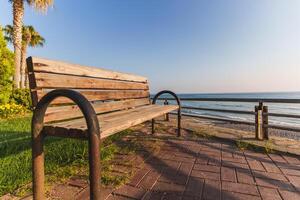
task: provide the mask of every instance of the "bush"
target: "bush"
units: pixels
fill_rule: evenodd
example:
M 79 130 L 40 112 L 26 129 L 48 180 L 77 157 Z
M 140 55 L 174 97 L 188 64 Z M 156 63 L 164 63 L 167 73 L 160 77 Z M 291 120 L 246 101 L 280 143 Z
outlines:
M 14 103 L 9 103 L 11 104 L 6 104 L 0 105 L 0 117 L 3 118 L 8 118 L 14 116 L 18 114 L 25 114 L 27 110 L 24 106 L 18 105 Z
M 13 83 L 12 82 L 12 78 L 14 71 L 13 62 L 14 64 L 13 54 L 7 47 L 6 41 L 4 39 L 2 29 L 0 26 L 0 104 L 5 104 L 9 102 L 9 99 L 11 95 Z
M 13 103 L 21 105 L 26 108 L 29 109 L 33 108 L 32 107 L 32 104 L 30 94 L 30 90 L 28 89 L 14 89 L 12 93 L 10 98 L 10 102 Z

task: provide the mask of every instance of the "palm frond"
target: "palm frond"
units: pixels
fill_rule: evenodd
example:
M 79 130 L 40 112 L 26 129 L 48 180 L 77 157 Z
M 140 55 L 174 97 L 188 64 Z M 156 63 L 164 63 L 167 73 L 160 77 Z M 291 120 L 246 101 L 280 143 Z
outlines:
M 3 28 L 4 36 L 5 40 L 8 42 L 14 43 L 13 42 L 13 26 L 11 25 L 7 25 Z
M 54 2 L 54 0 L 26 0 L 29 5 L 30 5 L 36 9 L 37 11 L 46 12 L 48 8 L 52 6 Z

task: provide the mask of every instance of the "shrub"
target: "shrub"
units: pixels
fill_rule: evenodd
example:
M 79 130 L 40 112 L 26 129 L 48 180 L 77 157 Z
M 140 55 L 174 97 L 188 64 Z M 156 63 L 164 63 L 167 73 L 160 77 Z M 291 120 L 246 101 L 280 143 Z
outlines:
M 18 105 L 14 103 L 9 103 L 11 104 L 6 104 L 0 105 L 0 117 L 3 118 L 8 118 L 12 116 L 14 116 L 18 114 L 25 114 L 27 110 L 24 106 Z
M 21 105 L 28 109 L 31 109 L 32 105 L 31 99 L 30 96 L 30 90 L 28 89 L 14 89 L 12 93 L 10 99 L 11 97 L 11 103 L 13 103 Z
M 12 82 L 12 78 L 14 70 L 13 63 L 14 63 L 13 54 L 7 47 L 6 41 L 4 39 L 2 29 L 0 26 L 0 104 L 5 104 L 9 102 L 9 99 L 12 91 L 12 87 L 13 83 Z

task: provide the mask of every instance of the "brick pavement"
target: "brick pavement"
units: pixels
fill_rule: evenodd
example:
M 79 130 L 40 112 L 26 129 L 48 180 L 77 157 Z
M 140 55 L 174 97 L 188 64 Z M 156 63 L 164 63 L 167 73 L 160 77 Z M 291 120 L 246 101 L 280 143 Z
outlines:
M 173 200 L 180 199 L 184 200 L 197 199 L 232 199 L 236 200 L 240 199 L 287 200 L 300 199 L 300 158 L 286 155 L 266 154 L 249 151 L 241 151 L 236 149 L 233 145 L 216 141 L 202 139 L 194 141 L 186 140 L 166 139 L 159 153 L 147 160 L 143 168 L 138 171 L 129 183 L 114 190 L 107 196 L 103 199 L 125 200 L 136 199 L 152 200 L 159 199 L 169 199 Z

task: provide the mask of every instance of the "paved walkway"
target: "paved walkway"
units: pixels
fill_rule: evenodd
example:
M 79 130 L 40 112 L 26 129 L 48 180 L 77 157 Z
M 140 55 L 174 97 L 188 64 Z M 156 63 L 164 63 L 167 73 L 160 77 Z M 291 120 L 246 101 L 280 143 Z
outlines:
M 159 153 L 148 158 L 143 166 L 128 183 L 114 190 L 106 189 L 102 190 L 103 198 L 110 200 L 114 199 L 119 200 L 140 199 L 149 200 L 162 199 L 181 200 L 194 199 L 251 199 L 278 200 L 282 199 L 287 200 L 300 199 L 300 158 L 285 155 L 271 154 L 265 154 L 248 151 L 239 151 L 233 145 L 226 143 L 204 139 L 192 140 L 187 140 L 165 139 Z M 88 199 L 88 188 L 79 193 L 78 199 Z
M 229 199 L 233 200 L 244 199 L 283 200 L 296 200 L 300 199 L 300 157 L 283 154 L 265 154 L 246 150 L 244 151 L 237 149 L 233 143 L 229 143 L 224 140 L 217 140 L 210 137 L 201 138 L 192 131 L 184 130 L 181 138 L 174 137 L 174 127 L 170 126 L 170 122 L 162 126 L 157 126 L 157 133 L 155 137 L 149 134 L 149 124 L 137 126 L 133 135 L 125 137 L 126 144 L 135 142 L 142 140 L 140 147 L 136 153 L 132 155 L 121 155 L 119 164 L 112 166 L 119 170 L 127 171 L 121 167 L 125 160 L 131 162 L 135 173 L 133 177 L 124 185 L 118 188 L 108 187 L 101 189 L 101 199 L 106 200 L 131 200 L 135 199 L 150 200 L 160 199 L 181 200 L 201 199 L 206 200 L 224 200 Z M 50 193 L 50 199 L 75 199 L 80 200 L 89 199 L 89 187 L 85 178 L 76 177 L 63 184 L 56 185 Z M 14 199 L 8 195 L 6 199 Z M 32 198 L 32 196 L 27 196 L 26 200 Z

